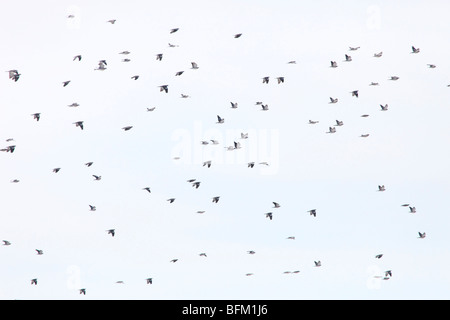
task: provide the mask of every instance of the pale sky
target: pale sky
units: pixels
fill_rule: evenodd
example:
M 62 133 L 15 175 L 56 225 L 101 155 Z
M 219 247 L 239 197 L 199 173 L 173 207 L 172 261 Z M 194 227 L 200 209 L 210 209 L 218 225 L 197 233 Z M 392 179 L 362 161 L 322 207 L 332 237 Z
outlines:
M 2 197 L 0 237 L 12 245 L 0 245 L 0 299 L 435 299 L 450 299 L 450 241 L 447 202 L 450 187 L 449 110 L 446 104 L 450 96 L 448 1 L 260 1 L 172 1 L 17 1 L 0 4 L 1 64 L 4 71 L 17 69 L 21 77 L 14 83 L 5 71 L 0 80 L 0 149 L 15 144 L 15 153 L 0 152 L 0 193 Z M 332 134 L 326 133 L 338 120 L 345 123 Z M 97 70 L 100 59 L 108 62 L 104 71 Z M 193 188 L 188 179 L 202 182 L 198 189 Z M 242 144 L 240 149 L 226 150 L 236 142 Z M 392 277 L 382 281 L 386 270 L 392 270 Z M 169 85 L 168 93 L 160 92 L 159 85 Z M 84 131 L 73 125 L 84 120 Z M 32 118 L 33 113 L 41 113 L 39 122 Z M 338 68 L 330 68 L 330 61 L 337 61 Z M 418 232 L 426 232 L 425 239 L 418 239 Z M 200 68 L 191 70 L 191 62 L 196 62 Z M 379 192 L 378 185 L 385 185 L 387 191 Z M 268 84 L 261 83 L 265 76 L 271 77 Z M 330 104 L 330 97 L 338 98 L 337 104 Z M 264 112 L 257 101 L 269 106 Z M 82 55 L 81 61 L 72 61 L 75 55 Z M 215 139 L 219 144 L 200 144 Z M 413 214 L 404 204 L 417 208 Z M 218 125 L 217 114 L 226 120 Z M 79 295 L 80 288 L 86 288 L 86 295 Z M 316 218 L 307 212 L 316 208 Z M 105 232 L 115 228 L 115 237 Z M 241 139 L 241 133 L 248 133 L 248 139 Z M 264 215 L 273 212 L 273 221 Z M 412 46 L 421 50 L 413 55 Z M 344 61 L 347 53 L 353 61 Z M 281 75 L 285 83 L 276 83 Z M 211 167 L 202 166 L 211 159 Z M 36 277 L 38 285 L 29 284 Z

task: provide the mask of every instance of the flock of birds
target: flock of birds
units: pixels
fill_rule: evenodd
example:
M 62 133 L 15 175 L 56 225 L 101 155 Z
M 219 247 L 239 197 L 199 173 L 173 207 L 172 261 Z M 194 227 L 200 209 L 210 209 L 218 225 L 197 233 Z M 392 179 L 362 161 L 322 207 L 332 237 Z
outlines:
M 0 149 L 0 151 L 13 154 L 16 150 L 13 137 L 6 140 L 9 144 Z M 12 69 L 7 71 L 10 79 L 16 83 L 20 80 L 21 74 L 18 70 Z M 282 206 L 277 202 L 273 202 L 273 210 L 264 214 L 267 219 L 274 220 L 274 212 Z M 343 120 L 336 120 L 336 124 L 329 126 L 328 134 L 333 134 L 337 132 L 337 128 L 344 125 Z M 105 72 L 108 68 L 108 64 L 106 60 L 99 60 L 98 64 L 94 70 Z M 73 125 L 81 130 L 88 130 L 83 120 L 73 121 Z M 388 281 L 392 276 L 392 270 L 386 270 L 382 275 L 374 276 Z M 240 141 L 235 141 L 233 145 L 224 147 L 231 151 L 242 148 Z M 202 183 L 196 179 L 190 179 L 186 181 L 191 184 L 194 189 L 198 189 Z M 160 93 L 169 93 L 169 84 L 163 84 L 159 86 Z M 413 214 L 417 212 L 415 207 L 409 203 L 400 205 L 409 208 L 409 212 Z M 112 237 L 116 237 L 116 229 L 112 228 L 105 230 L 106 234 Z M 121 59 L 125 63 L 131 60 L 126 57 L 130 54 L 129 50 L 118 53 L 126 58 Z M 262 111 L 269 111 L 269 106 L 260 101 L 255 104 L 260 106 Z M 34 120 L 39 122 L 42 115 L 39 111 L 30 115 Z M 72 57 L 73 63 L 81 62 L 83 57 L 80 53 Z M 283 75 L 276 78 L 277 84 L 281 85 L 287 81 Z M 312 218 L 316 217 L 318 213 L 318 209 L 311 209 L 307 211 Z M 214 144 L 219 144 L 218 140 L 200 141 L 203 145 Z M 269 75 L 262 77 L 262 84 L 267 84 L 271 81 Z M 344 62 L 348 63 L 352 62 L 352 58 L 350 54 L 346 53 Z M 217 115 L 217 124 L 222 124 L 226 121 L 222 116 Z M 350 92 L 352 97 L 359 98 L 359 90 L 354 90 Z M 3 240 L 3 246 L 14 246 L 11 240 Z M 153 277 L 142 278 L 148 285 L 153 283 Z M 330 68 L 339 68 L 337 61 L 330 61 Z M 335 104 L 339 102 L 339 98 L 330 97 L 330 104 Z M 416 54 L 420 54 L 420 49 L 412 46 L 411 53 Z M 203 162 L 203 166 L 209 168 L 212 166 L 212 160 Z M 217 204 L 220 200 L 220 196 L 213 196 L 211 202 Z M 156 55 L 156 61 L 162 61 L 164 56 L 161 52 Z M 191 62 L 191 69 L 196 70 L 200 68 L 196 62 Z M 383 185 L 378 185 L 378 192 L 385 192 L 387 188 Z M 322 262 L 318 260 L 312 265 L 318 269 L 322 266 Z M 388 104 L 380 104 L 381 111 L 388 111 Z M 426 232 L 420 231 L 417 238 L 424 239 L 426 236 Z M 300 270 L 285 271 L 284 274 L 299 274 Z M 40 256 L 44 254 L 44 249 L 35 249 L 36 254 Z M 122 130 L 126 131 L 133 130 L 133 125 L 122 127 Z M 31 285 L 38 285 L 38 278 L 30 279 Z M 79 288 L 79 294 L 86 295 L 87 289 L 85 288 Z M 378 52 L 373 55 L 374 58 L 381 58 L 384 52 Z M 67 80 L 62 82 L 62 87 L 66 87 L 70 85 L 71 81 Z M 147 186 L 142 188 L 142 190 L 151 194 L 152 192 L 151 188 Z M 94 181 L 100 181 L 102 177 L 99 175 L 92 175 Z M 395 81 L 399 81 L 399 76 L 391 76 L 388 80 Z M 231 108 L 234 109 L 238 108 L 238 102 L 231 102 Z M 96 205 L 89 204 L 89 211 L 96 211 Z M 349 47 L 349 52 L 356 52 L 360 47 Z M 249 138 L 247 133 L 241 133 L 240 139 L 247 139 Z M 313 125 L 319 123 L 319 120 L 309 120 L 308 124 Z M 373 257 L 380 260 L 383 256 L 383 253 L 378 253 Z M 250 169 L 255 167 L 255 162 L 249 162 L 247 165 Z M 171 34 L 179 31 L 179 28 L 173 28 L 168 32 Z M 62 169 L 59 167 L 53 169 L 53 173 L 57 174 Z M 68 107 L 75 108 L 79 107 L 78 103 L 73 103 Z M 178 77 L 182 75 L 185 71 L 179 71 L 174 74 Z M 135 81 L 139 79 L 139 75 L 135 75 L 130 78 Z M 177 198 L 170 198 L 166 200 L 172 204 Z M 251 255 L 257 254 L 253 249 L 246 252 Z M 371 82 L 369 86 L 378 86 L 379 82 Z M 113 19 L 106 22 L 114 25 L 117 21 Z M 242 33 L 232 35 L 236 39 L 241 37 Z M 84 165 L 88 167 L 92 166 L 94 162 L 88 162 Z M 201 252 L 198 256 L 207 257 L 206 252 Z M 369 133 L 365 133 L 360 136 L 364 138 L 369 137 Z M 179 259 L 173 258 L 169 263 L 176 263 Z M 428 64 L 428 68 L 436 68 L 435 64 Z M 146 108 L 148 112 L 154 111 L 155 107 L 151 108 Z M 268 162 L 261 162 L 258 164 L 269 166 Z M 290 240 L 295 240 L 295 236 L 290 236 L 286 238 Z M 286 62 L 289 64 L 296 64 L 295 60 Z M 18 183 L 19 179 L 13 179 L 11 183 Z M 169 43 L 169 47 L 178 47 L 176 45 Z M 182 94 L 181 98 L 188 98 L 188 95 Z M 246 273 L 245 276 L 252 276 L 254 273 Z M 72 15 L 68 15 L 68 20 L 75 17 Z M 363 117 L 369 117 L 368 113 L 360 116 Z M 196 211 L 201 215 L 206 211 Z M 120 280 L 115 283 L 125 283 Z

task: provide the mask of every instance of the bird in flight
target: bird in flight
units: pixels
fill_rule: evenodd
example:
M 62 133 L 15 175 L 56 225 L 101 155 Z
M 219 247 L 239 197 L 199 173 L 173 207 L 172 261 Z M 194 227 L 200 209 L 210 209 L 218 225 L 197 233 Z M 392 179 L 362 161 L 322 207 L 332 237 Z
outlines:
M 7 246 L 11 245 L 11 242 L 7 240 L 1 240 L 3 241 L 3 245 Z
M 1 151 L 13 153 L 15 151 L 15 147 L 17 146 L 14 145 L 12 145 L 5 148 L 1 149 L 0 150 Z
M 416 213 L 416 208 L 414 207 L 409 206 L 410 212 L 411 213 Z
M 207 257 L 206 253 L 200 253 L 199 256 Z
M 63 87 L 66 87 L 71 81 L 72 80 L 68 80 L 63 82 L 61 83 L 63 83 Z
M 85 295 L 86 293 L 86 289 L 84 288 L 80 289 L 79 290 L 79 294 L 81 294 Z
M 77 60 L 80 61 L 81 61 L 82 57 L 81 55 L 77 55 L 73 57 L 73 61 Z
M 152 278 L 147 278 L 146 281 L 147 284 L 152 284 Z
M 167 199 L 167 200 L 169 203 L 173 203 L 175 200 L 175 198 L 169 198 L 171 199 Z
M 134 127 L 132 126 L 126 126 L 122 128 L 124 131 L 128 131 Z
M 185 72 L 183 71 L 180 71 L 176 72 L 175 76 L 180 76 Z
M 37 121 L 41 120 L 40 119 L 40 115 L 42 114 L 38 113 L 34 113 L 33 115 L 32 113 L 33 119 L 35 119 Z
M 37 253 L 37 255 L 43 255 L 43 250 L 37 249 L 35 249 Z
M 220 198 L 220 196 L 216 196 L 212 198 L 212 202 L 214 203 L 218 203 Z
M 338 98 L 334 98 L 330 97 L 330 103 L 333 104 L 337 103 L 338 102 Z
M 156 60 L 157 60 L 161 61 L 163 57 L 163 54 L 161 53 L 157 54 L 156 55 Z
M 106 67 L 107 65 L 106 60 L 100 60 L 98 63 L 98 67 L 95 69 L 93 70 L 98 70 L 103 71 L 107 69 Z
M 160 92 L 165 91 L 167 94 L 168 92 L 168 85 L 161 85 L 160 87 L 159 85 L 160 91 Z
M 345 54 L 345 61 L 348 62 L 352 61 L 352 57 L 349 55 Z
M 174 263 L 178 261 L 178 259 L 173 259 L 169 261 L 172 263 Z
M 139 77 L 139 75 L 135 75 L 130 78 L 133 80 L 137 80 Z
M 93 175 L 95 181 L 97 181 L 101 180 L 101 176 Z
M 211 160 L 209 160 L 204 162 L 203 161 L 203 166 L 207 166 L 209 169 L 211 166 Z
M 67 106 L 69 107 L 78 107 L 79 105 L 79 104 L 75 102 L 70 105 Z
M 54 173 L 58 173 L 59 172 L 61 168 L 55 168 L 52 170 Z
M 31 285 L 37 285 L 37 278 L 33 278 L 35 279 L 31 279 Z
M 232 109 L 236 109 L 238 107 L 238 103 L 236 102 L 229 102 L 231 103 L 231 107 Z
M 277 77 L 277 80 L 278 84 L 283 83 L 284 83 L 284 79 L 285 81 L 284 77 Z
M 378 185 L 378 191 L 382 191 L 381 192 L 386 190 L 384 185 Z
M 215 123 L 222 124 L 223 124 L 225 119 L 221 118 L 218 114 L 217 117 L 218 121 Z
M 388 104 L 385 104 L 384 106 L 380 104 L 381 110 L 382 111 L 387 111 L 388 109 Z
M 335 133 L 336 132 L 336 128 L 334 127 L 329 127 L 329 131 L 325 133 Z
M 315 267 L 320 267 L 321 265 L 321 261 L 320 260 L 318 261 L 314 261 Z
M 358 90 L 355 90 L 351 92 L 352 96 L 354 96 L 358 98 L 359 96 Z
M 272 208 L 280 208 L 280 204 L 276 202 L 273 202 L 274 207 Z
M 378 52 L 380 53 L 376 53 L 375 52 L 374 57 L 378 58 L 382 56 L 383 54 L 383 52 Z
M 88 162 L 84 164 L 87 166 L 88 167 L 92 166 L 93 162 Z
M 10 71 L 5 71 L 9 73 L 9 79 L 11 79 L 16 82 L 19 80 L 21 74 L 16 70 L 8 70 Z
M 360 49 L 359 45 L 358 47 L 349 47 L 349 50 L 352 51 L 356 51 L 356 50 Z
M 84 128 L 83 121 L 79 121 L 72 123 L 75 124 L 76 127 L 80 127 L 81 130 L 85 129 Z
M 384 255 L 382 254 L 378 254 L 374 257 L 377 259 L 379 259 Z
M 426 237 L 426 233 L 425 232 L 421 233 L 423 232 L 418 232 L 419 236 L 420 237 L 417 237 L 422 239 Z
M 96 211 L 96 206 L 90 205 L 89 204 L 90 210 L 91 211 Z
M 397 76 L 391 76 L 389 80 L 391 80 L 395 81 L 399 79 L 399 77 Z
M 170 34 L 177 32 L 179 29 L 180 28 L 174 28 L 170 30 Z
M 191 62 L 191 69 L 199 69 L 198 64 L 195 62 Z
M 109 19 L 111 20 L 106 21 L 111 24 L 116 24 L 114 23 L 118 20 L 114 19 Z
M 412 52 L 410 53 L 419 53 L 420 52 L 420 48 L 415 48 L 414 46 L 410 47 L 412 48 Z
M 309 214 L 315 217 L 316 217 L 316 209 L 312 209 L 308 211 L 307 212 L 311 213 Z
M 269 79 L 271 79 L 267 76 L 265 77 L 263 77 L 262 80 L 263 80 L 262 82 L 264 85 L 264 83 L 268 84 L 269 83 Z
M 116 236 L 115 235 L 115 229 L 108 229 L 110 230 L 106 230 L 107 234 L 111 234 L 112 237 Z
M 331 66 L 330 67 L 334 68 L 338 67 L 337 63 L 338 62 L 334 61 L 329 62 L 331 63 Z
M 151 191 L 149 187 L 146 187 L 141 190 L 145 190 L 150 193 L 151 193 Z
M 266 218 L 269 218 L 271 221 L 273 219 L 273 215 L 272 212 L 269 212 L 265 214 Z
M 239 34 L 235 34 L 234 37 L 235 38 L 240 38 L 242 35 L 242 33 L 237 33 Z

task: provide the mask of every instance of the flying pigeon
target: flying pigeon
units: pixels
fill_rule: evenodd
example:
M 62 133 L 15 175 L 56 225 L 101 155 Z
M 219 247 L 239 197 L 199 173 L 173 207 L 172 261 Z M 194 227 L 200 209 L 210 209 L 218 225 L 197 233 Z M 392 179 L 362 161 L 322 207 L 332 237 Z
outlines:
M 83 122 L 84 123 L 83 121 L 79 121 L 72 123 L 76 125 L 76 127 L 80 127 L 81 130 L 85 129 L 84 128 Z
M 311 215 L 315 217 L 316 217 L 316 209 L 312 209 L 308 211 L 310 214 Z
M 35 119 L 37 121 L 41 120 L 40 119 L 40 113 L 34 113 L 33 115 L 32 113 L 33 119 Z
M 19 74 L 17 70 L 8 70 L 10 71 L 5 71 L 9 73 L 9 79 L 11 79 L 16 82 L 18 81 L 21 74 Z

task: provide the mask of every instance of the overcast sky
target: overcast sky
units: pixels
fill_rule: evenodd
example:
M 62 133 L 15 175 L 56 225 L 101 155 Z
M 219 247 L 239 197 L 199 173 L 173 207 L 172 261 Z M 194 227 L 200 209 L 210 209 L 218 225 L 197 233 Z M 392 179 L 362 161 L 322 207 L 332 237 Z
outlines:
M 0 238 L 12 244 L 0 246 L 0 299 L 450 299 L 449 216 L 446 207 L 450 187 L 449 108 L 449 2 L 439 1 L 265 1 L 17 1 L 0 4 L 1 64 L 4 71 L 15 69 L 22 75 L 16 83 L 4 72 L 0 80 L 0 149 L 15 144 L 15 153 L 0 152 Z M 327 133 L 337 120 L 344 121 L 333 134 Z M 99 60 L 107 60 L 106 70 L 96 70 Z M 392 277 L 382 281 L 385 270 L 392 270 Z M 226 150 L 236 142 L 242 144 L 240 149 Z M 196 190 L 188 180 L 202 182 Z M 159 90 L 160 85 L 168 85 L 168 94 Z M 84 131 L 73 124 L 84 120 Z M 40 121 L 33 120 L 33 113 L 40 113 Z M 418 239 L 418 232 L 426 232 L 426 238 Z M 191 62 L 196 62 L 200 68 L 191 70 Z M 379 192 L 378 185 L 385 185 L 387 191 Z M 269 106 L 264 112 L 257 101 Z M 330 104 L 330 97 L 338 98 L 338 103 Z M 402 204 L 417 208 L 416 214 Z M 217 114 L 226 120 L 218 125 Z M 80 288 L 86 288 L 86 295 L 79 295 Z M 75 55 L 82 55 L 81 61 L 72 60 Z M 307 212 L 316 208 L 316 218 Z M 115 228 L 115 237 L 105 232 Z M 218 144 L 201 145 L 218 139 Z M 248 139 L 241 139 L 241 133 L 248 133 Z M 264 215 L 273 212 L 272 221 Z M 413 55 L 412 46 L 421 50 Z M 209 159 L 212 167 L 202 166 Z M 29 284 L 36 277 L 39 285 Z M 353 61 L 344 61 L 346 53 Z M 269 84 L 261 83 L 269 75 Z M 285 83 L 276 83 L 281 75 Z M 93 174 L 103 178 L 95 182 Z M 329 67 L 336 60 L 338 68 Z M 65 88 L 61 82 L 71 80 Z

